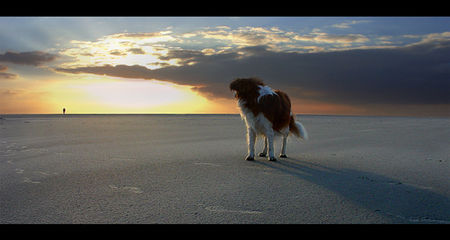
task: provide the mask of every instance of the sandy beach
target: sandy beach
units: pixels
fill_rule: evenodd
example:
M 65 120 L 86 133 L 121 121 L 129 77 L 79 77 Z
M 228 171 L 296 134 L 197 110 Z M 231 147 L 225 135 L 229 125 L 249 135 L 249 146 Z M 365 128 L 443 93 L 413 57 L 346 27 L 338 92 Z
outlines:
M 330 224 L 415 223 L 450 224 L 450 118 L 316 116 L 297 116 L 309 132 L 309 142 L 290 138 L 287 147 L 288 158 L 272 162 L 258 156 L 252 163 L 244 160 L 247 150 L 245 139 L 245 126 L 239 115 L 2 115 L 0 121 L 0 223 L 161 223 L 240 224 L 249 223 Z M 275 146 L 277 156 L 281 148 L 278 139 Z M 262 150 L 260 139 L 257 143 L 257 153 Z

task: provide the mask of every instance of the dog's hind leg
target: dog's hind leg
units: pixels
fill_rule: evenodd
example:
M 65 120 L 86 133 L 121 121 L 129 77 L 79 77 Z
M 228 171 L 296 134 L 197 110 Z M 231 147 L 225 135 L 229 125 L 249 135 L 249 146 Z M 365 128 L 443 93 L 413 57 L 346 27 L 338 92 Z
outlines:
M 282 147 L 281 151 L 280 158 L 287 158 L 286 151 L 287 136 L 283 136 L 282 143 Z
M 255 131 L 251 128 L 248 128 L 247 130 L 248 136 L 247 134 L 248 151 L 248 155 L 246 158 L 246 160 L 250 161 L 254 160 L 255 143 L 256 139 L 256 135 Z
M 269 161 L 274 161 L 278 160 L 274 157 L 274 134 L 273 129 L 272 131 L 268 131 L 266 134 L 266 136 L 268 140 L 268 145 L 269 157 Z
M 264 137 L 264 147 L 263 151 L 258 155 L 261 157 L 266 157 L 267 155 L 267 149 L 268 141 L 267 137 Z

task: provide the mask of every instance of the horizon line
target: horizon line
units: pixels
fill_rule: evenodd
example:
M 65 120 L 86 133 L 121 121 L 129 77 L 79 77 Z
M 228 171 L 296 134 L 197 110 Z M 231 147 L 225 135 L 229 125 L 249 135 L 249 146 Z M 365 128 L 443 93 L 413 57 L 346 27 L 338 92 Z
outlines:
M 50 115 L 61 116 L 70 115 L 74 116 L 79 115 L 240 115 L 240 113 L 68 113 L 64 114 L 60 113 L 0 113 L 0 120 L 2 116 L 26 115 Z M 405 117 L 428 118 L 450 118 L 450 116 L 440 115 L 404 115 L 372 114 L 330 114 L 308 113 L 297 113 L 293 115 L 310 116 L 329 116 L 352 117 Z

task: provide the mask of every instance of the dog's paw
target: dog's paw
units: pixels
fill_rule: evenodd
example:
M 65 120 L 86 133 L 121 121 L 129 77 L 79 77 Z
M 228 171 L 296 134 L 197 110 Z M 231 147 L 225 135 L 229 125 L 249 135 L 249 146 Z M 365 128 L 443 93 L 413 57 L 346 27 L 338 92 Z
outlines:
M 276 161 L 278 160 L 274 157 L 270 157 L 269 160 L 270 161 Z
M 267 154 L 262 152 L 262 153 L 259 154 L 259 157 L 266 157 L 267 155 Z
M 280 156 L 278 157 L 283 158 L 287 158 L 287 155 L 285 154 L 280 154 Z
M 253 161 L 254 159 L 254 157 L 252 156 L 247 156 L 245 160 L 249 161 Z

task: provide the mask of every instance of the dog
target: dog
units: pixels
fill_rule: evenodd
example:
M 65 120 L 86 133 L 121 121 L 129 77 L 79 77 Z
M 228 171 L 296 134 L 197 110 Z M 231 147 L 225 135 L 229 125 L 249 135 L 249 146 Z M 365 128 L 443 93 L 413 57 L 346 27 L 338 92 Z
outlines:
M 253 161 L 255 156 L 255 144 L 257 135 L 263 135 L 265 138 L 264 150 L 258 155 L 261 157 L 267 157 L 269 161 L 277 161 L 274 155 L 274 149 L 273 142 L 276 135 L 282 135 L 282 146 L 279 158 L 287 158 L 286 151 L 287 136 L 291 133 L 305 141 L 309 137 L 306 130 L 300 122 L 295 120 L 294 115 L 291 110 L 291 103 L 287 94 L 279 90 L 273 90 L 268 86 L 263 83 L 263 81 L 257 78 L 237 78 L 231 82 L 229 88 L 235 94 L 240 110 L 241 118 L 244 119 L 247 129 L 247 134 L 248 154 L 245 160 Z

